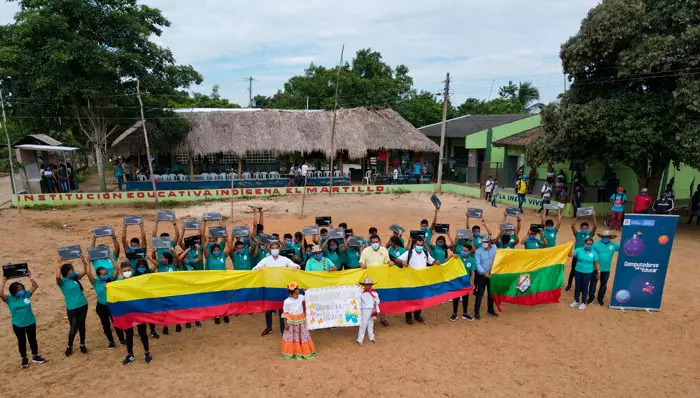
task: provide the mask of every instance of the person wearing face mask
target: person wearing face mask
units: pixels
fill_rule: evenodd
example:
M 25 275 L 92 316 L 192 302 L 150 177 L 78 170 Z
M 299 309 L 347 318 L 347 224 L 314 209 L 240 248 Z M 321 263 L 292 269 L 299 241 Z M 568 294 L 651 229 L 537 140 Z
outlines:
M 611 217 L 612 219 L 610 225 L 613 230 L 620 230 L 622 225 L 622 219 L 624 215 L 624 205 L 627 200 L 627 196 L 624 192 L 624 187 L 618 187 L 617 192 L 610 196 L 611 210 Z
M 435 211 L 435 215 L 432 224 L 429 223 L 427 219 L 425 219 L 421 220 L 420 225 L 420 230 L 424 232 L 425 234 L 425 238 L 426 242 L 430 242 L 432 241 L 433 231 L 433 227 L 432 227 L 435 223 L 437 218 L 437 214 L 439 210 L 440 209 L 436 209 Z
M 228 231 L 225 236 L 224 241 L 227 242 L 226 246 L 222 249 L 220 244 L 209 244 L 203 251 L 205 258 L 205 270 L 214 271 L 223 271 L 227 270 L 226 259 L 230 255 L 231 251 L 228 240 Z M 230 320 L 229 316 L 224 316 L 224 323 L 228 324 Z M 220 317 L 215 317 L 215 324 L 220 324 Z
M 87 355 L 88 350 L 85 345 L 85 324 L 88 308 L 88 304 L 84 294 L 80 279 L 86 274 L 76 272 L 71 264 L 61 264 L 61 258 L 59 257 L 55 276 L 57 285 L 58 285 L 64 297 L 70 327 L 68 337 L 68 342 L 64 356 L 71 356 L 75 337 L 79 332 L 80 340 L 80 352 Z M 81 260 L 85 268 L 88 267 L 86 258 L 81 255 Z
M 156 272 L 156 265 L 150 265 L 146 259 L 139 259 L 135 268 L 130 265 L 128 272 L 130 272 L 129 277 L 135 277 L 144 275 Z M 159 339 L 160 335 L 156 331 L 155 324 L 149 324 L 150 336 L 155 339 Z M 124 267 L 124 263 L 122 263 L 122 271 Z M 124 262 L 127 264 L 131 265 L 130 262 Z
M 604 299 L 607 288 L 607 283 L 609 279 L 611 266 L 614 253 L 619 251 L 620 245 L 611 241 L 617 237 L 610 231 L 605 231 L 601 234 L 597 235 L 601 238 L 593 244 L 592 249 L 598 254 L 598 258 L 600 270 L 600 276 L 592 278 L 589 290 L 589 296 L 587 301 L 587 305 L 593 302 L 595 297 L 597 280 L 600 280 L 597 297 L 597 301 L 600 306 L 604 305 Z
M 328 230 L 325 228 L 321 228 L 319 231 L 319 235 L 314 236 L 312 239 L 313 243 L 317 245 L 321 245 L 327 241 L 328 237 Z
M 91 260 L 92 265 L 94 271 L 99 267 L 105 268 L 110 275 L 114 270 L 114 263 L 117 262 L 120 254 L 120 246 L 116 237 L 116 235 L 112 235 L 111 238 L 114 246 L 114 250 L 110 250 L 110 258 Z M 96 245 L 97 238 L 93 233 L 90 247 L 94 248 Z M 109 246 L 101 244 L 100 246 L 108 247 Z
M 389 254 L 386 248 L 381 246 L 379 236 L 375 234 L 369 236 L 369 246 L 362 250 L 359 262 L 360 268 L 365 269 L 368 267 L 394 265 L 393 261 L 389 258 Z M 386 327 L 390 326 L 384 314 L 380 314 L 380 323 Z
M 593 228 L 589 230 L 589 225 L 586 221 L 580 223 L 580 229 L 577 231 L 575 224 L 572 223 L 571 228 L 574 235 L 575 239 L 574 249 L 582 248 L 586 240 L 593 237 L 597 229 L 597 222 L 595 212 L 592 214 L 593 222 Z M 575 276 L 575 270 L 578 259 L 576 256 L 571 256 L 573 257 L 571 265 L 571 269 L 568 278 L 567 285 L 565 289 L 567 291 L 571 290 L 573 281 Z
M 184 228 L 184 221 L 183 219 L 180 225 L 181 231 L 177 244 L 183 251 L 178 255 L 179 263 L 183 270 L 190 268 L 193 270 L 203 270 L 204 266 L 203 260 L 202 245 L 197 245 L 189 248 L 185 246 L 184 239 L 188 233 Z M 204 241 L 202 231 L 202 225 L 200 222 L 200 230 L 195 232 L 192 236 L 200 236 L 200 241 Z M 181 254 L 186 253 L 184 257 Z
M 454 243 L 450 234 L 448 233 L 443 236 L 439 236 L 435 239 L 435 243 L 430 245 L 430 253 L 434 259 L 438 261 L 442 264 L 446 262 L 449 256 L 448 248 L 453 247 Z M 447 243 L 449 239 L 449 244 Z
M 102 267 L 98 267 L 94 276 L 91 267 L 85 267 L 84 271 L 94 288 L 97 297 L 96 312 L 101 322 L 104 333 L 108 340 L 108 349 L 113 349 L 116 347 L 111 328 L 112 317 L 107 305 L 106 284 L 117 279 L 119 271 L 119 267 L 115 262 L 112 274 L 108 274 L 106 269 Z M 122 345 L 126 344 L 123 331 L 115 327 L 115 331 L 119 340 Z
M 557 235 L 561 226 L 562 217 L 561 208 L 557 210 L 557 219 L 556 226 L 553 220 L 549 219 L 545 220 L 544 216 L 541 217 L 541 222 L 544 226 L 543 236 L 546 238 L 547 243 L 545 247 L 547 248 L 556 246 L 556 241 Z
M 410 241 L 411 247 L 409 251 L 405 252 L 395 259 L 396 264 L 401 266 L 404 268 L 409 267 L 415 269 L 423 269 L 432 265 L 440 265 L 440 262 L 436 260 L 430 255 L 429 251 L 425 246 L 425 239 L 419 237 Z M 413 324 L 413 319 L 423 324 L 424 320 L 421 315 L 422 310 L 417 310 L 412 312 L 406 312 L 405 315 L 406 323 L 410 325 Z
M 0 299 L 5 302 L 10 312 L 13 330 L 17 338 L 18 346 L 21 359 L 21 368 L 27 368 L 29 364 L 26 347 L 28 341 L 32 355 L 32 362 L 42 364 L 46 361 L 39 354 L 36 336 L 36 319 L 33 313 L 31 305 L 31 297 L 38 287 L 30 272 L 27 277 L 32 285 L 28 291 L 23 284 L 19 282 L 14 282 L 9 285 L 9 295 L 5 295 L 5 286 L 7 278 L 3 277 L 0 287 Z
M 170 242 L 171 248 L 167 249 L 157 249 L 155 257 L 152 258 L 155 260 L 160 258 L 161 254 L 165 252 L 169 252 L 172 256 L 174 254 L 172 249 L 176 248 L 176 242 L 180 242 L 180 232 L 177 225 L 177 218 L 175 217 L 172 221 L 172 225 L 174 230 L 175 236 L 174 241 L 171 237 Z M 156 216 L 155 220 L 155 224 L 152 236 L 155 237 L 159 236 L 164 238 L 170 238 L 169 233 L 162 233 L 159 235 L 158 234 L 159 221 Z M 202 218 L 201 228 L 206 228 L 206 222 Z
M 534 249 L 546 248 L 548 243 L 546 237 L 543 236 L 543 231 L 537 228 L 531 227 L 529 231 L 527 236 L 523 240 L 523 244 L 525 249 L 529 250 Z
M 292 246 L 294 250 L 294 260 L 297 264 L 301 264 L 304 260 L 305 244 L 304 236 L 301 232 L 297 231 L 294 235 L 294 240 Z
M 469 242 L 464 242 L 459 254 L 453 254 L 453 257 L 458 258 L 462 261 L 466 271 L 467 277 L 471 279 L 471 273 L 476 269 L 475 254 L 474 248 Z M 473 321 L 473 318 L 468 314 L 469 298 L 469 293 L 461 297 L 461 299 L 463 306 L 463 310 L 462 319 L 469 321 Z M 460 297 L 457 297 L 452 300 L 453 312 L 449 320 L 453 322 L 457 320 L 457 315 L 459 307 Z
M 168 272 L 173 272 L 177 271 L 177 266 L 174 262 L 174 258 L 172 253 L 168 251 L 165 251 L 160 254 L 157 261 L 153 259 L 157 254 L 155 249 L 152 249 L 152 255 L 146 259 L 151 262 L 155 268 L 155 272 L 161 273 Z M 164 326 L 162 330 L 162 335 L 169 335 L 169 330 L 168 326 Z M 181 326 L 177 324 L 176 331 L 181 331 Z
M 476 224 L 471 227 L 472 233 L 471 244 L 477 248 L 481 246 L 481 227 Z M 481 219 L 481 224 L 484 228 L 489 236 L 492 234 L 485 220 Z M 470 218 L 467 214 L 466 221 L 466 229 L 470 229 Z M 462 242 L 458 241 L 456 245 L 461 245 Z
M 474 312 L 474 318 L 480 321 L 480 309 L 482 300 L 486 290 L 488 290 L 487 299 L 487 304 L 488 314 L 494 317 L 498 316 L 494 309 L 494 302 L 490 293 L 490 274 L 496 254 L 497 248 L 492 244 L 490 236 L 484 236 L 481 241 L 481 247 L 478 248 L 475 253 L 476 271 L 474 281 L 476 293 Z
M 233 265 L 233 270 L 244 271 L 248 271 L 252 269 L 253 259 L 257 258 L 257 246 L 248 247 L 240 240 L 235 242 L 234 250 L 231 254 L 231 258 Z
M 199 244 L 195 244 L 193 247 L 189 247 L 182 252 L 178 256 L 179 261 L 176 267 L 176 271 L 191 271 L 198 270 L 195 265 L 197 262 L 201 263 L 200 256 L 201 251 L 201 247 Z M 181 325 L 176 325 L 176 332 L 180 332 L 182 330 Z M 185 325 L 186 329 L 191 329 L 191 323 L 186 323 Z M 200 327 L 202 326 L 200 322 L 195 322 L 195 326 Z M 192 257 L 191 253 L 195 253 L 196 256 Z
M 125 222 L 122 223 L 122 245 L 126 254 L 140 248 L 147 249 L 146 235 L 143 223 L 139 224 L 140 230 L 140 234 L 141 238 L 134 237 L 130 240 L 127 246 L 127 226 Z M 136 267 L 137 260 L 130 260 L 132 267 Z
M 497 248 L 510 249 L 514 249 L 520 242 L 519 236 L 521 228 L 521 216 L 518 214 L 515 229 L 504 229 L 499 227 L 499 233 L 495 240 L 495 244 Z M 504 212 L 502 224 L 507 222 L 507 214 Z M 481 247 L 476 245 L 475 245 L 475 247 Z
M 396 240 L 400 241 L 400 247 L 404 248 L 405 246 L 405 241 L 401 233 L 395 232 L 397 231 L 392 231 L 392 235 L 388 240 L 385 247 L 391 252 L 391 248 L 393 244 L 392 241 Z
M 261 270 L 264 268 L 290 268 L 296 270 L 300 269 L 300 267 L 288 258 L 280 255 L 280 250 L 281 246 L 278 242 L 274 242 L 269 245 L 270 255 L 261 260 L 252 270 Z M 266 327 L 261 334 L 263 336 L 269 335 L 272 331 L 272 317 L 276 310 L 265 311 Z M 284 325 L 281 318 L 282 314 L 282 311 L 278 311 L 280 318 L 280 331 L 284 333 Z
M 633 212 L 635 213 L 644 214 L 648 213 L 650 208 L 653 203 L 652 198 L 648 194 L 648 188 L 643 188 L 633 199 Z
M 389 259 L 393 261 L 405 252 L 406 252 L 403 241 L 397 236 L 392 236 L 389 241 L 388 248 Z
M 342 267 L 342 263 L 344 255 L 347 249 L 346 245 L 344 240 L 339 242 L 339 240 L 329 239 L 321 246 L 324 256 L 328 260 L 335 265 L 336 270 L 340 270 Z M 307 264 L 308 267 L 308 261 Z
M 575 249 L 569 253 L 569 257 L 577 258 L 575 273 L 576 282 L 575 287 L 574 300 L 569 306 L 581 310 L 586 310 L 589 290 L 589 285 L 594 278 L 599 278 L 600 269 L 598 253 L 593 250 L 593 238 L 587 238 L 584 243 L 583 247 Z
M 128 279 L 137 276 L 147 274 L 145 260 L 140 260 L 139 267 L 144 268 L 140 271 L 133 271 L 133 270 L 129 262 L 123 262 L 120 267 L 120 275 L 116 278 L 118 280 Z M 124 330 L 127 353 L 126 357 L 122 362 L 124 366 L 131 364 L 135 359 L 133 349 L 134 328 L 133 327 Z M 153 360 L 149 348 L 149 343 L 146 324 L 138 324 L 136 327 L 145 352 L 144 359 L 146 363 L 150 363 Z M 151 334 L 153 336 L 154 332 L 153 328 Z
M 336 264 L 331 260 L 323 255 L 323 251 L 321 247 L 315 244 L 311 250 L 312 257 L 306 262 L 305 270 L 308 272 L 333 271 L 337 270 Z M 337 252 L 337 242 L 332 242 L 335 246 Z

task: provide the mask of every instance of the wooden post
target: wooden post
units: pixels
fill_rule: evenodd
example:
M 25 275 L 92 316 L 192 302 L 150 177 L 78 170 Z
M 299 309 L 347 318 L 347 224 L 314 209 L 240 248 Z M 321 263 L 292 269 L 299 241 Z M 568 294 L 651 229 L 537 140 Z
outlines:
M 338 156 L 338 160 L 339 162 L 338 168 L 341 174 L 342 177 L 343 175 L 343 153 L 344 152 L 340 151 Z
M 189 173 L 190 181 L 194 181 L 194 164 L 192 152 L 190 152 L 188 153 L 188 157 Z
M 388 149 L 386 152 L 385 169 L 385 173 L 388 177 L 389 173 L 389 167 L 390 153 Z
M 238 178 L 241 179 L 242 177 L 242 158 L 239 154 L 238 159 Z

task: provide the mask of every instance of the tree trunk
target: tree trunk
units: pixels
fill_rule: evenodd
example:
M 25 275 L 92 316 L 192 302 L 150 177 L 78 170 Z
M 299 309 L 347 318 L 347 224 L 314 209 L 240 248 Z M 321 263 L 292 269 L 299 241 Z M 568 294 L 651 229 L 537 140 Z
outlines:
M 103 165 L 103 156 L 100 145 L 98 143 L 95 147 L 95 151 L 97 167 L 100 183 L 100 192 L 106 192 L 106 186 Z
M 635 170 L 640 191 L 644 188 L 648 188 L 648 195 L 652 198 L 658 198 L 660 193 L 663 174 L 666 167 L 671 160 L 663 159 L 661 160 L 650 162 L 652 166 L 648 166 L 645 161 L 644 165 Z

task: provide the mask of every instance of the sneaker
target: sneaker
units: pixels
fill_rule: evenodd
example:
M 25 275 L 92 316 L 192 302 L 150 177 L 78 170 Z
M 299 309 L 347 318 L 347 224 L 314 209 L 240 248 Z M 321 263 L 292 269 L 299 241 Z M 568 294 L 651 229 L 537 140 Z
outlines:
M 114 349 L 116 346 L 114 341 L 110 341 L 108 347 L 108 349 Z
M 498 317 L 499 315 L 494 311 L 487 311 L 488 315 L 489 315 L 493 317 Z
M 224 323 L 227 324 L 231 321 L 230 320 L 228 316 L 224 316 L 223 319 L 224 319 Z
M 67 346 L 66 351 L 64 353 L 66 357 L 70 356 L 72 353 L 72 346 Z
M 577 308 L 580 310 L 585 310 L 587 307 L 588 306 L 584 303 L 583 303 Z
M 481 319 L 480 316 L 481 315 L 477 313 L 474 315 L 474 319 L 479 320 Z
M 265 328 L 261 334 L 261 336 L 265 336 L 271 334 L 272 332 L 273 331 L 269 328 Z
M 191 325 L 190 323 L 186 323 L 185 328 L 187 329 L 191 329 Z
M 36 363 L 41 364 L 45 363 L 47 361 L 45 359 L 38 355 L 34 355 L 32 361 L 32 362 Z
M 21 368 L 28 368 L 29 366 L 29 361 L 27 357 L 22 357 L 21 364 Z
M 127 344 L 126 340 L 120 340 L 120 345 L 124 346 L 128 345 Z
M 127 355 L 125 359 L 123 360 L 122 364 L 124 365 L 128 365 L 132 363 L 135 359 L 133 355 Z
M 457 320 L 457 316 L 456 314 L 452 314 L 451 318 L 450 316 L 450 321 L 453 322 L 455 322 Z
M 571 290 L 572 287 L 570 285 L 565 287 L 565 291 L 567 291 L 567 292 Z
M 167 335 L 169 334 L 168 327 L 166 326 L 164 327 L 163 328 L 162 333 L 163 335 Z
M 382 319 L 381 321 L 380 319 L 380 323 L 385 327 L 389 327 L 390 325 L 388 321 L 386 319 Z
M 600 306 L 604 306 L 604 300 L 602 299 L 598 299 L 597 302 Z
M 87 354 L 88 352 L 88 350 L 85 345 L 80 345 L 80 352 L 83 354 Z
M 594 302 L 595 299 L 591 297 L 592 298 L 588 298 L 586 302 L 587 305 L 589 305 Z
M 468 314 L 466 313 L 462 315 L 462 319 L 469 321 L 473 321 L 474 319 Z
M 182 329 L 181 325 L 176 325 L 175 331 L 177 332 L 175 333 L 178 333 L 182 331 Z
M 413 325 L 413 319 L 409 318 L 406 318 L 406 323 L 410 325 Z
M 151 363 L 152 359 L 152 357 L 150 353 L 146 353 L 144 357 L 144 361 L 147 363 Z
M 425 321 L 423 317 L 419 315 L 415 317 L 415 320 L 420 323 L 424 323 Z
M 220 319 L 221 318 L 217 317 L 215 319 L 215 324 L 219 325 L 220 323 Z
M 195 326 L 199 328 L 203 327 L 202 326 L 202 325 L 198 320 L 196 323 L 195 321 Z
M 150 336 L 155 339 L 159 339 L 160 336 L 158 335 L 156 331 L 151 331 Z
M 579 306 L 579 302 L 575 301 L 574 301 L 569 304 L 569 306 L 572 308 L 577 308 Z

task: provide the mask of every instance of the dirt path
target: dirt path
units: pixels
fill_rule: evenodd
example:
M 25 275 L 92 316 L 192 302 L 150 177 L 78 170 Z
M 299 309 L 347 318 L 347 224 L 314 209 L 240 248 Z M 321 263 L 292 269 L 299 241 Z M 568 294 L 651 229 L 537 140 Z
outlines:
M 149 394 L 174 394 L 184 396 L 275 396 L 291 394 L 313 396 L 470 396 L 504 397 L 615 396 L 700 396 L 700 273 L 697 259 L 700 230 L 682 225 L 675 244 L 664 293 L 663 309 L 660 313 L 618 312 L 594 305 L 584 312 L 570 309 L 571 293 L 565 293 L 560 304 L 530 308 L 508 305 L 498 319 L 485 318 L 477 322 L 448 322 L 452 305 L 444 304 L 425 310 L 426 325 L 407 326 L 400 315 L 390 316 L 391 328 L 376 327 L 378 344 L 359 349 L 354 343 L 356 329 L 325 330 L 312 332 L 319 356 L 311 362 L 285 361 L 280 358 L 280 337 L 275 320 L 275 334 L 259 337 L 265 323 L 262 314 L 235 317 L 229 325 L 204 321 L 204 327 L 152 340 L 153 363 L 145 365 L 139 343 L 134 344 L 138 361 L 127 368 L 121 365 L 125 349 L 109 350 L 94 309 L 95 295 L 85 282 L 90 307 L 88 317 L 88 355 L 63 356 L 68 328 L 61 294 L 54 281 L 56 245 L 88 244 L 90 227 L 105 224 L 120 225 L 122 215 L 141 214 L 151 219 L 154 211 L 141 207 L 87 207 L 50 211 L 0 210 L 0 262 L 28 261 L 40 285 L 32 304 L 37 317 L 40 351 L 50 362 L 21 370 L 8 310 L 0 310 L 0 354 L 0 371 L 4 376 L 3 395 L 74 397 L 76 392 L 108 396 L 128 397 Z M 299 198 L 287 197 L 236 203 L 234 224 L 251 221 L 246 204 L 257 203 L 269 210 L 264 221 L 267 232 L 293 232 L 313 222 L 314 215 L 332 215 L 336 223 L 343 221 L 365 236 L 369 226 L 376 226 L 386 238 L 389 225 L 395 222 L 409 228 L 417 227 L 420 219 L 433 216 L 427 194 L 308 197 L 306 217 L 298 218 Z M 481 201 L 445 195 L 439 221 L 461 226 L 467 206 L 485 207 Z M 175 210 L 179 217 L 210 211 L 230 212 L 229 202 L 216 202 Z M 503 210 L 487 207 L 484 212 L 495 230 Z M 573 238 L 567 221 L 561 231 L 559 242 Z M 523 225 L 536 221 L 530 214 Z

